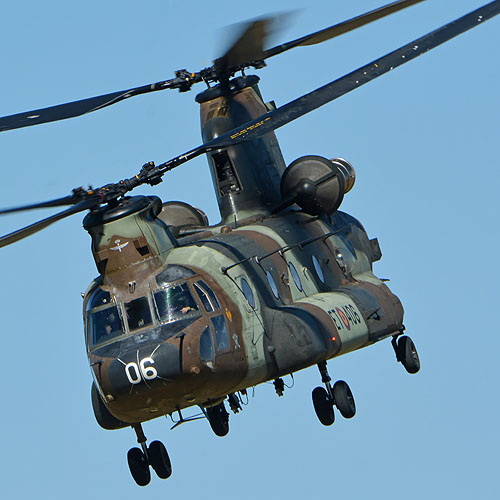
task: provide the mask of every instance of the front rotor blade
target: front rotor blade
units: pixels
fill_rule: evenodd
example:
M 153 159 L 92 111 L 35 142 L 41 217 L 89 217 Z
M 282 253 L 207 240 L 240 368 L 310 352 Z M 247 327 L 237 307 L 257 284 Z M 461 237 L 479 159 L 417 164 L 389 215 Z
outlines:
M 0 215 L 19 212 L 33 209 L 44 208 L 48 208 L 52 207 L 61 206 L 72 205 L 76 203 L 77 199 L 72 195 L 52 200 L 45 202 L 43 202 L 27 205 L 0 210 Z
M 0 132 L 45 123 L 52 122 L 75 117 L 98 110 L 137 95 L 168 88 L 172 80 L 168 80 L 143 86 L 102 95 L 40 109 L 7 116 L 0 118 Z
M 0 237 L 0 248 L 16 242 L 33 234 L 47 227 L 57 221 L 72 215 L 86 210 L 95 206 L 99 203 L 94 199 L 86 199 L 70 208 L 23 228 L 4 236 Z
M 264 51 L 263 56 L 263 60 L 299 46 L 313 45 L 323 42 L 340 35 L 348 32 L 379 19 L 398 11 L 425 0 L 399 0 L 392 3 L 338 24 L 289 42 L 285 43 Z

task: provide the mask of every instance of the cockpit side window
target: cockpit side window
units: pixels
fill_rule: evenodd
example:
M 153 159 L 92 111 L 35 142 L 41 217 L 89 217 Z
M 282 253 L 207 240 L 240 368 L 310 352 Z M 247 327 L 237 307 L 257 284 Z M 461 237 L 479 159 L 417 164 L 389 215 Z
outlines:
M 220 305 L 213 291 L 204 281 L 201 280 L 196 283 L 209 295 L 210 299 L 210 300 L 215 309 L 220 309 Z
M 130 331 L 144 327 L 152 324 L 152 316 L 147 297 L 141 297 L 124 304 L 125 311 L 129 328 Z
M 227 351 L 230 346 L 229 334 L 224 315 L 219 315 L 211 318 L 212 323 L 215 331 L 216 341 L 216 346 L 218 351 Z
M 198 307 L 189 290 L 187 283 L 182 283 L 178 285 L 154 292 L 154 299 L 159 319 L 162 323 L 174 321 L 187 317 L 198 314 Z
M 213 368 L 215 357 L 214 347 L 211 333 L 209 327 L 207 326 L 200 337 L 200 358 L 202 362 L 211 368 Z
M 202 289 L 198 283 L 194 283 L 194 288 L 198 295 L 204 307 L 207 312 L 211 312 L 215 310 L 210 299 L 208 295 L 205 290 Z

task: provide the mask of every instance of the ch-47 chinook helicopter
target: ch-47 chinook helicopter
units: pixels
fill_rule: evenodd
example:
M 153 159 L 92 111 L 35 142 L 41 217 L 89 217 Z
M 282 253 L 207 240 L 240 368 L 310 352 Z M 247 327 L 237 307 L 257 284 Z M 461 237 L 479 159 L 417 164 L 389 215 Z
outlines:
M 160 416 L 178 414 L 180 424 L 194 418 L 182 416 L 184 409 L 198 405 L 217 436 L 227 435 L 229 415 L 224 402 L 236 413 L 247 388 L 272 380 L 279 396 L 283 393 L 283 376 L 317 364 L 324 386 L 313 389 L 313 405 L 321 424 L 331 425 L 335 418 L 334 407 L 347 419 L 356 413 L 354 399 L 346 381 L 331 383 L 326 361 L 390 337 L 397 359 L 409 373 L 416 373 L 421 365 L 414 344 L 404 332 L 402 303 L 372 271 L 372 264 L 382 256 L 376 239 L 370 239 L 359 221 L 338 210 L 345 194 L 354 186 L 354 170 L 347 160 L 305 156 L 285 165 L 273 130 L 327 103 L 500 13 L 500 0 L 496 0 L 328 84 L 276 109 L 272 103 L 265 103 L 258 88 L 258 77 L 244 74 L 246 67 L 261 68 L 266 59 L 295 47 L 317 44 L 423 0 L 401 0 L 312 34 L 269 49 L 263 49 L 268 20 L 250 22 L 232 47 L 211 66 L 198 72 L 177 71 L 175 78 L 146 86 L 1 118 L 0 131 L 79 116 L 142 93 L 171 88 L 187 91 L 197 82 L 207 82 L 208 88 L 195 97 L 201 107 L 202 145 L 161 164 L 146 163 L 134 177 L 93 189 L 78 188 L 63 198 L 0 211 L 4 214 L 44 207 L 71 206 L 66 210 L 0 238 L 0 246 L 11 244 L 71 215 L 89 210 L 82 223 L 92 237 L 92 252 L 100 275 L 87 289 L 84 299 L 84 322 L 88 358 L 94 380 L 91 393 L 96 420 L 104 429 L 134 428 L 140 446 L 128 451 L 128 462 L 134 480 L 141 486 L 150 483 L 150 466 L 161 479 L 171 476 L 171 463 L 164 445 L 155 440 L 148 447 L 141 423 Z M 179 201 L 163 202 L 155 196 L 127 196 L 141 184 L 157 185 L 168 171 L 206 152 L 221 215 L 220 223 L 210 227 L 203 211 Z

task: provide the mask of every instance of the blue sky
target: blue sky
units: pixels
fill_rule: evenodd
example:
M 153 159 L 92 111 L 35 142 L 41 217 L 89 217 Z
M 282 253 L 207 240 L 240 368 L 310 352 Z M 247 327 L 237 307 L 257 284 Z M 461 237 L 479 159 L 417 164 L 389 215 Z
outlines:
M 2 452 L 0 496 L 19 498 L 87 498 L 91 495 L 126 499 L 162 496 L 189 498 L 302 498 L 320 494 L 324 498 L 497 498 L 498 400 L 497 396 L 499 335 L 497 319 L 499 270 L 498 196 L 500 173 L 498 156 L 500 101 L 498 94 L 500 18 L 496 18 L 398 69 L 277 131 L 286 163 L 306 154 L 345 157 L 357 168 L 357 183 L 341 207 L 361 220 L 371 237 L 378 237 L 384 258 L 374 266 L 404 303 L 407 330 L 419 348 L 423 370 L 411 377 L 396 363 L 389 340 L 328 363 L 332 377 L 350 382 L 359 412 L 350 422 L 339 417 L 330 429 L 315 420 L 310 391 L 321 382 L 316 367 L 297 373 L 294 387 L 278 399 L 271 385 L 258 386 L 243 412 L 231 418 L 231 433 L 224 439 L 214 436 L 205 420 L 187 424 L 169 432 L 170 423 L 161 418 L 144 425 L 147 438 L 163 440 L 169 451 L 175 472 L 167 482 L 155 478 L 142 490 L 129 477 L 125 456 L 135 440 L 132 430 L 105 432 L 96 425 L 90 404 L 90 376 L 83 339 L 80 294 L 97 274 L 90 252 L 90 240 L 76 215 L 2 251 L 3 286 L 0 291 L 2 310 Z M 4 0 L 0 7 L 0 39 L 2 47 L 1 114 L 5 115 L 167 79 L 178 69 L 200 70 L 222 52 L 219 27 L 272 12 L 297 11 L 275 43 L 293 39 L 382 5 L 380 0 L 298 2 L 294 0 L 231 2 L 128 1 L 46 2 Z M 173 91 L 142 96 L 84 117 L 0 134 L 2 167 L 1 207 L 65 196 L 76 185 L 99 185 L 132 176 L 145 161 L 164 161 L 200 144 L 198 105 L 194 101 L 196 90 L 182 95 Z M 480 0 L 429 1 L 320 46 L 299 48 L 272 59 L 260 74 L 262 95 L 279 106 L 362 65 L 483 4 Z M 161 185 L 140 191 L 195 204 L 207 212 L 212 223 L 219 221 L 205 158 L 201 157 L 168 174 Z M 41 211 L 0 218 L 1 234 L 52 213 Z

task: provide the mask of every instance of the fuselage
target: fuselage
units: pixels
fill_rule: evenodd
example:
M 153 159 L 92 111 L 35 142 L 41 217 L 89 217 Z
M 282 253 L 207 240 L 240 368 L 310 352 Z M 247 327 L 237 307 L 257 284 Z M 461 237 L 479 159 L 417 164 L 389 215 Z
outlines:
M 84 301 L 84 319 L 89 359 L 97 388 L 108 411 L 123 423 L 137 423 L 194 405 L 213 406 L 230 394 L 360 348 L 402 330 L 403 309 L 399 300 L 372 272 L 372 262 L 381 258 L 377 240 L 370 240 L 358 220 L 342 212 L 322 213 L 313 196 L 329 197 L 323 169 L 330 173 L 329 160 L 319 162 L 320 174 L 314 174 L 316 166 L 294 167 L 293 179 L 307 173 L 310 191 L 314 215 L 294 204 L 294 189 L 283 195 L 280 183 L 286 168 L 274 132 L 256 139 L 208 153 L 208 160 L 222 221 L 214 227 L 206 225 L 200 211 L 181 203 L 165 203 L 150 197 L 133 197 L 91 213 L 83 223 L 92 236 L 92 249 L 101 277 L 90 286 Z M 201 107 L 202 138 L 207 142 L 241 124 L 264 115 L 273 106 L 263 102 L 255 77 L 245 77 L 211 88 L 196 97 Z M 344 177 L 332 165 L 340 203 L 344 190 Z M 288 208 L 281 206 L 283 196 L 292 198 Z
M 193 405 L 210 405 L 229 394 L 293 372 L 362 347 L 401 330 L 403 311 L 400 301 L 372 272 L 372 261 L 377 258 L 374 244 L 356 219 L 340 212 L 329 218 L 314 217 L 292 210 L 286 215 L 244 221 L 239 227 L 221 226 L 179 240 L 179 246 L 169 250 L 164 266 L 139 293 L 135 291 L 112 303 L 122 320 L 112 336 L 92 328 L 92 315 L 110 307 L 99 303 L 91 308 L 92 297 L 99 296 L 102 285 L 96 281 L 86 300 L 86 326 L 89 357 L 97 384 L 112 414 L 124 422 L 143 421 Z M 177 312 L 166 313 L 164 301 L 175 295 L 180 302 Z M 175 306 L 175 297 L 168 305 Z

